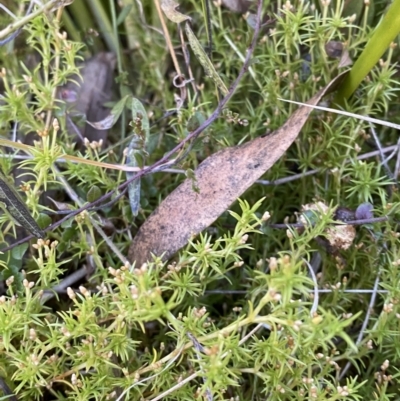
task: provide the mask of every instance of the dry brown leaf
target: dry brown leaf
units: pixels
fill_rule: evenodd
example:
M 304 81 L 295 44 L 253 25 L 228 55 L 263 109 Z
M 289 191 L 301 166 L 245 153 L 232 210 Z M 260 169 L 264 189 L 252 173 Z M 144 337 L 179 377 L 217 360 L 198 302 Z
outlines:
M 282 156 L 297 137 L 312 110 L 309 106 L 301 106 L 292 115 L 282 127 L 268 136 L 259 137 L 242 145 L 224 149 L 214 154 L 201 163 L 195 171 L 196 183 L 199 193 L 193 190 L 193 179 L 187 179 L 166 198 L 141 226 L 130 247 L 128 257 L 131 262 L 135 261 L 137 266 L 151 259 L 152 254 L 168 259 L 177 251 L 187 244 L 191 237 L 199 233 L 211 224 L 264 173 Z M 333 81 L 310 100 L 307 104 L 316 105 L 324 94 L 335 86 L 343 74 Z
M 253 4 L 252 1 L 248 0 L 222 0 L 222 4 L 229 9 L 234 12 L 241 13 L 246 13 L 249 9 L 252 4 Z
M 188 16 L 183 14 L 177 11 L 176 8 L 179 7 L 179 3 L 176 2 L 172 0 L 162 0 L 161 3 L 161 7 L 167 18 L 176 23 L 180 23 L 186 20 L 190 20 L 192 19 Z
M 85 115 L 88 121 L 98 121 L 102 120 L 109 115 L 110 109 L 105 107 L 104 104 L 112 100 L 112 87 L 114 80 L 114 70 L 116 62 L 116 56 L 112 53 L 103 52 L 98 54 L 90 59 L 85 61 L 80 72 L 82 79 L 78 77 L 73 77 L 79 84 L 79 86 L 72 81 L 68 82 L 60 91 L 61 97 L 64 98 L 66 94 L 74 94 L 73 98 L 66 100 L 73 105 L 73 112 Z M 86 138 L 90 141 L 105 141 L 107 138 L 108 131 L 95 128 L 89 125 L 78 127 L 82 137 Z M 76 131 L 67 124 L 68 131 L 72 134 Z

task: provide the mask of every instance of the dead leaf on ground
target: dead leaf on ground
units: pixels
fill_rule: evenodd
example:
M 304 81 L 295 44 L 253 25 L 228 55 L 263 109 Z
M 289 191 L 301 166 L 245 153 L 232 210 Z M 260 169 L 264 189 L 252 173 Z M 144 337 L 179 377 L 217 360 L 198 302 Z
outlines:
M 112 53 L 103 52 L 85 61 L 80 71 L 82 79 L 74 75 L 73 80 L 77 81 L 79 85 L 71 80 L 64 86 L 60 90 L 60 95 L 62 99 L 69 103 L 72 107 L 72 112 L 86 116 L 87 120 L 92 121 L 100 121 L 110 114 L 110 109 L 105 107 L 104 104 L 112 100 L 112 88 L 114 80 L 114 70 L 116 63 L 116 56 Z M 81 137 L 86 138 L 91 142 L 101 140 L 106 141 L 108 132 L 107 130 L 101 130 L 86 124 L 81 127 L 73 127 L 71 120 L 67 125 L 68 132 L 72 135 L 79 129 Z
M 187 20 L 191 20 L 192 19 L 188 16 L 183 14 L 176 10 L 177 7 L 179 7 L 179 3 L 178 3 L 173 0 L 162 0 L 161 3 L 161 7 L 167 18 L 176 23 L 180 23 Z
M 191 237 L 199 233 L 210 225 L 239 197 L 282 156 L 297 137 L 313 108 L 301 106 L 292 115 L 282 127 L 268 136 L 260 137 L 239 146 L 224 149 L 214 154 L 201 163 L 195 171 L 196 183 L 199 192 L 193 191 L 193 179 L 187 179 L 166 198 L 141 226 L 130 247 L 128 257 L 131 262 L 135 261 L 137 266 L 151 259 L 151 255 L 162 256 L 165 261 L 187 244 Z M 343 76 L 343 73 L 334 80 L 310 100 L 307 104 L 316 105 L 325 94 L 336 86 Z
M 246 13 L 249 9 L 252 4 L 253 4 L 252 1 L 248 0 L 222 0 L 222 4 L 230 10 L 234 12 L 241 13 Z

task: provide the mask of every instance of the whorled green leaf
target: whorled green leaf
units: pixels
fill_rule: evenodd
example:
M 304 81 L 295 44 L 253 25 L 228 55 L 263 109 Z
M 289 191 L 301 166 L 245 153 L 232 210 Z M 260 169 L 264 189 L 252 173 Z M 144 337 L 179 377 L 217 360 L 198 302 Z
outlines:
M 161 7 L 163 11 L 168 19 L 175 23 L 180 23 L 187 20 L 191 20 L 191 18 L 177 11 L 176 9 L 179 5 L 179 4 L 172 0 L 162 0 L 161 3 Z
M 17 192 L 9 182 L 8 184 L 6 177 L 0 172 L 0 202 L 5 204 L 6 209 L 15 220 L 32 234 L 38 238 L 45 238 L 45 233 L 38 225 L 31 215 L 26 205 Z
M 191 47 L 198 60 L 202 66 L 205 71 L 206 75 L 213 80 L 216 85 L 220 90 L 225 97 L 228 93 L 228 90 L 220 76 L 218 74 L 211 61 L 202 47 L 200 43 L 194 34 L 187 22 L 185 25 L 185 30 Z

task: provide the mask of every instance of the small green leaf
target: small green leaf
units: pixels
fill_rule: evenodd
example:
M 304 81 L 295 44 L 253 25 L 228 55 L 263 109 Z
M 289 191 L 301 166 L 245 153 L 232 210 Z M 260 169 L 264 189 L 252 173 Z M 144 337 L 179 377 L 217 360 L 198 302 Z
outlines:
M 185 25 L 185 30 L 191 47 L 198 60 L 202 66 L 205 71 L 206 75 L 213 80 L 216 85 L 220 90 L 225 97 L 228 93 L 228 90 L 224 83 L 218 74 L 209 58 L 191 29 L 187 22 Z
M 52 220 L 50 216 L 44 213 L 40 213 L 37 219 L 37 224 L 38 224 L 40 228 L 44 229 L 48 227 L 52 222 Z
M 89 202 L 93 202 L 97 200 L 97 199 L 101 197 L 102 193 L 99 187 L 95 185 L 92 185 L 87 194 L 87 201 Z
M 29 244 L 28 243 L 24 243 L 22 244 L 17 246 L 11 250 L 12 259 L 13 258 L 17 260 L 22 260 L 23 257 L 28 248 Z
M 205 118 L 202 113 L 201 113 L 198 111 L 196 111 L 190 118 L 187 123 L 187 130 L 190 132 L 194 131 L 198 128 L 204 123 L 205 119 Z

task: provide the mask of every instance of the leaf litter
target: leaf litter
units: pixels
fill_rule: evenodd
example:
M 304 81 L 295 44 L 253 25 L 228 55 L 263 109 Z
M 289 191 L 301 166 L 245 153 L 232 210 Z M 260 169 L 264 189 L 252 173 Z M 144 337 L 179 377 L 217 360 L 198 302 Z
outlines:
M 196 192 L 193 188 L 193 178 L 188 178 L 167 197 L 149 217 L 140 228 L 129 249 L 128 259 L 139 266 L 151 259 L 153 255 L 167 260 L 190 241 L 189 240 L 209 226 L 283 155 L 299 134 L 310 114 L 313 106 L 317 104 L 325 94 L 335 89 L 345 74 L 345 72 L 334 79 L 303 106 L 299 107 L 290 117 L 282 127 L 267 136 L 262 136 L 238 146 L 226 148 L 212 155 L 202 162 L 194 172 L 194 177 L 196 184 Z

